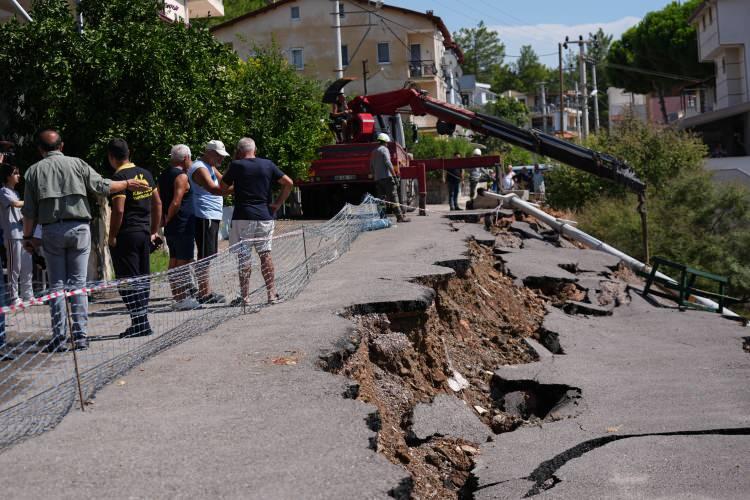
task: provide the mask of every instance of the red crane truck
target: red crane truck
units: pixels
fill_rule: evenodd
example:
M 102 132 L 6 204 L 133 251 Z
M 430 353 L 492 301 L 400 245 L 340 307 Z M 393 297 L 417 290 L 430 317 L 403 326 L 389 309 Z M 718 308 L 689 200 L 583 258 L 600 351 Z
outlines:
M 396 91 L 358 96 L 349 101 L 349 139 L 320 149 L 321 158 L 312 162 L 309 180 L 298 183 L 302 194 L 302 203 L 304 214 L 318 217 L 332 215 L 347 202 L 358 203 L 366 192 L 375 193 L 375 185 L 369 170 L 369 155 L 378 145 L 374 138 L 381 132 L 387 133 L 393 140 L 388 144 L 393 164 L 401 178 L 401 197 L 403 203 L 411 205 L 418 201 L 420 208 L 424 208 L 426 192 L 426 172 L 432 170 L 464 168 L 491 167 L 499 162 L 499 157 L 493 156 L 428 160 L 411 160 L 404 147 L 404 135 L 400 112 L 407 109 L 416 116 L 432 115 L 438 118 L 437 129 L 440 134 L 451 134 L 458 125 L 485 136 L 497 137 L 509 143 L 626 186 L 643 197 L 646 188 L 627 164 L 609 155 L 600 153 L 539 131 L 518 127 L 498 118 L 458 107 L 428 96 L 425 92 L 410 87 Z

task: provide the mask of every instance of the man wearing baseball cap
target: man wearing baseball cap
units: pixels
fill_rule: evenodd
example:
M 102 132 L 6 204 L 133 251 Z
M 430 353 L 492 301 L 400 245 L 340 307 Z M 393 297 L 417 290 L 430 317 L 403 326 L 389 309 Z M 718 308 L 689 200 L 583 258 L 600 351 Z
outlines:
M 211 140 L 206 144 L 202 156 L 194 162 L 188 173 L 188 177 L 193 195 L 193 209 L 195 217 L 195 240 L 198 252 L 198 261 L 195 268 L 199 291 L 197 299 L 200 303 L 221 303 L 226 302 L 224 296 L 211 291 L 209 279 L 209 259 L 218 252 L 218 236 L 223 210 L 223 199 L 220 184 L 222 176 L 218 169 L 224 158 L 229 156 L 223 143 L 218 140 Z

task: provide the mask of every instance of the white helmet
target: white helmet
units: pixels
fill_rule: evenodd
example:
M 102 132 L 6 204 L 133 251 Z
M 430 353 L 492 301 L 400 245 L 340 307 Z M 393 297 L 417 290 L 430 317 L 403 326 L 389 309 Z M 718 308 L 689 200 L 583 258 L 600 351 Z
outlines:
M 385 133 L 381 133 L 377 135 L 377 140 L 381 142 L 390 142 L 390 137 Z
M 481 156 L 482 154 L 481 150 L 479 148 L 475 148 L 472 152 L 472 156 Z

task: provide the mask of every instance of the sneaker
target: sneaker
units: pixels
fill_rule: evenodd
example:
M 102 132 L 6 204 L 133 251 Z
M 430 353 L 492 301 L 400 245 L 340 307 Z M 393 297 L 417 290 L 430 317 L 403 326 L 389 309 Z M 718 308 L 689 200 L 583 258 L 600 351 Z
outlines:
M 53 338 L 46 344 L 43 350 L 44 352 L 49 353 L 67 352 L 69 349 L 69 347 L 64 339 Z
M 202 308 L 201 304 L 193 297 L 188 297 L 184 299 L 173 304 L 173 309 L 179 311 L 187 311 Z
M 229 305 L 232 307 L 238 307 L 246 305 L 250 302 L 246 299 L 242 297 L 237 297 L 231 301 Z
M 225 303 L 227 299 L 223 295 L 216 293 L 212 292 L 204 296 L 197 297 L 198 302 L 202 304 L 214 304 Z
M 401 223 L 406 223 L 411 222 L 411 219 L 406 217 L 402 217 L 396 220 L 398 221 L 396 222 Z
M 119 335 L 120 338 L 130 338 L 148 336 L 153 334 L 150 325 L 130 325 L 124 332 Z
M 16 356 L 11 353 L 7 348 L 8 347 L 2 346 L 4 347 L 0 347 L 0 362 L 3 361 L 12 361 L 16 359 Z

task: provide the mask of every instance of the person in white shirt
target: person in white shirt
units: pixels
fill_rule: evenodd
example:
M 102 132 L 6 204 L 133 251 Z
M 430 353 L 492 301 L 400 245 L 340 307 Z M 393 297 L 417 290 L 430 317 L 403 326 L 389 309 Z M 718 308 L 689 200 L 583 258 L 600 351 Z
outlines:
M 0 175 L 2 182 L 0 189 L 0 226 L 2 227 L 7 257 L 8 283 L 8 301 L 13 304 L 33 298 L 32 279 L 33 266 L 31 254 L 23 250 L 23 224 L 21 212 L 24 203 L 20 200 L 15 188 L 20 180 L 20 173 L 17 167 L 7 164 L 2 164 Z
M 514 189 L 515 183 L 514 178 L 515 176 L 512 165 L 508 165 L 506 168 L 506 173 L 502 181 L 502 187 L 501 185 L 503 191 L 510 191 Z

